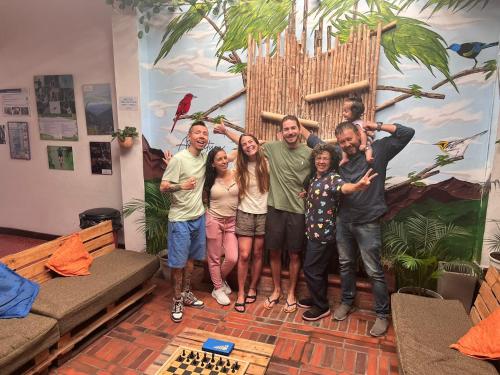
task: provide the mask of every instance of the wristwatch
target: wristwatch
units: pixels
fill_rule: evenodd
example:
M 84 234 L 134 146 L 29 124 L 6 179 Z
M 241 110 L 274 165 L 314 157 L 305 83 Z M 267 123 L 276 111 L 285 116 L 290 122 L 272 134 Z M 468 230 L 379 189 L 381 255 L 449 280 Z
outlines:
M 376 130 L 379 132 L 381 131 L 381 128 L 383 124 L 382 122 L 376 122 L 377 126 Z

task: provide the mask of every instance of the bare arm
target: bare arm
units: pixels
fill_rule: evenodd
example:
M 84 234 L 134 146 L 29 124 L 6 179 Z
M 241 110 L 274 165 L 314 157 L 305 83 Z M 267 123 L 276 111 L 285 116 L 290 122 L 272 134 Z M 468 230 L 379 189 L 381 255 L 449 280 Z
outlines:
M 227 129 L 222 122 L 220 123 L 215 125 L 214 128 L 214 133 L 219 134 L 223 134 L 225 135 L 232 141 L 236 144 L 238 144 L 240 136 L 237 133 Z
M 161 181 L 160 187 L 160 191 L 163 192 L 170 192 L 170 193 L 182 190 L 191 190 L 195 188 L 196 184 L 196 179 L 193 177 L 188 178 L 188 179 L 181 183 L 176 184 L 165 180 Z
M 233 162 L 237 159 L 237 155 L 238 151 L 235 149 L 233 150 L 232 150 L 228 153 L 227 154 L 228 162 Z
M 357 191 L 366 190 L 370 185 L 372 180 L 378 175 L 377 173 L 373 173 L 373 169 L 370 168 L 367 172 L 358 182 L 354 183 L 345 183 L 341 188 L 341 192 L 344 194 L 351 194 Z

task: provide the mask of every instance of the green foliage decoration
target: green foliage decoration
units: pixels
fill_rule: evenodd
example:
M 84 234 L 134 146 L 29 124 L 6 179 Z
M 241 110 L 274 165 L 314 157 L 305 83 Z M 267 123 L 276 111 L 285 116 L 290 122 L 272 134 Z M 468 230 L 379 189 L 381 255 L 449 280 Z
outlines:
M 469 11 L 477 6 L 481 6 L 481 4 L 483 9 L 489 2 L 489 0 L 427 0 L 425 4 L 421 7 L 420 13 L 428 8 L 433 8 L 431 16 L 435 13 L 443 9 L 448 9 L 454 12 L 466 9 L 465 10 Z M 401 6 L 401 11 L 407 8 L 411 5 L 423 2 L 419 0 L 399 0 L 397 1 Z
M 139 136 L 139 134 L 136 129 L 135 127 L 131 127 L 127 126 L 123 129 L 118 129 L 111 134 L 112 138 L 112 141 L 117 138 L 119 138 L 117 139 L 122 142 L 126 139 L 124 138 L 130 137 L 135 138 Z
M 139 225 L 137 229 L 146 235 L 146 252 L 154 255 L 158 254 L 167 247 L 167 233 L 168 215 L 170 207 L 170 199 L 168 194 L 163 194 L 160 190 L 160 181 L 145 181 L 145 199 L 140 199 L 136 198 L 126 203 L 123 207 L 124 218 L 139 212 L 140 216 L 136 221 Z

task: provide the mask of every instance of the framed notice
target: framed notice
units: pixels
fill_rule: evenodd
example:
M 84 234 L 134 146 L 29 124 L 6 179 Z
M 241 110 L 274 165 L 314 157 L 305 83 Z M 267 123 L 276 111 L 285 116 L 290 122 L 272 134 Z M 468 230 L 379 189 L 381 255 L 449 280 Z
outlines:
M 31 159 L 29 139 L 28 122 L 7 122 L 8 129 L 9 141 L 11 159 L 18 159 L 29 160 Z
M 28 89 L 15 88 L 13 89 L 0 89 L 0 104 L 2 111 L 4 115 L 13 116 L 30 116 L 29 104 L 29 100 Z
M 34 76 L 34 82 L 37 110 L 39 123 L 40 139 L 45 140 L 53 140 L 78 141 L 78 131 L 76 117 L 74 90 L 72 75 L 48 75 L 46 76 Z
M 114 129 L 111 93 L 111 88 L 109 84 L 94 84 L 90 85 L 83 85 L 83 95 L 85 110 L 85 114 L 87 130 L 87 135 L 111 135 Z
M 92 174 L 111 175 L 112 173 L 111 143 L 109 142 L 90 142 L 90 150 L 91 166 L 91 170 Z

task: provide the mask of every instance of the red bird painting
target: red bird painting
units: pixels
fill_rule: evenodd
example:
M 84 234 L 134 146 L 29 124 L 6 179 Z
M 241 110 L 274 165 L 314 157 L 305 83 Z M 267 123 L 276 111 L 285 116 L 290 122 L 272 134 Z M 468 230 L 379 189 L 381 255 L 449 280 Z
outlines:
M 183 99 L 179 102 L 174 120 L 171 130 L 172 133 L 174 129 L 177 121 L 178 121 L 179 117 L 189 112 L 190 106 L 191 106 L 191 102 L 193 98 L 197 98 L 193 94 L 189 93 L 185 95 Z

